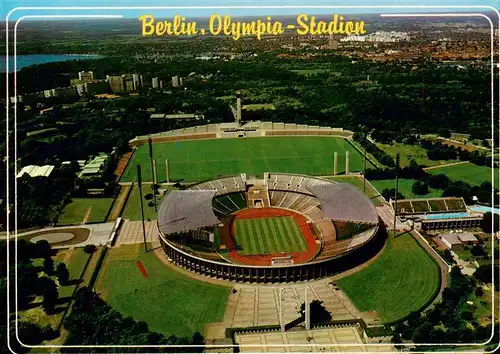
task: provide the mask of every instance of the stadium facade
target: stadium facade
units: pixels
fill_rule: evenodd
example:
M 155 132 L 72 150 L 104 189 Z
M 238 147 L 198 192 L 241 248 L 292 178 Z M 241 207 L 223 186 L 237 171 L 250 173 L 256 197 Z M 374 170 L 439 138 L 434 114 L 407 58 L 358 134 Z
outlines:
M 269 283 L 295 282 L 323 278 L 352 268 L 363 263 L 378 253 L 384 243 L 378 235 L 379 220 L 376 208 L 366 196 L 352 185 L 301 175 L 265 173 L 263 178 L 249 178 L 244 174 L 198 183 L 185 190 L 171 191 L 165 197 L 159 209 L 157 225 L 161 246 L 171 262 L 190 271 L 210 277 L 238 282 Z M 309 244 L 308 250 L 310 257 L 304 257 L 304 253 L 244 255 L 233 234 L 231 224 L 240 211 L 278 210 L 302 215 L 307 224 L 302 227 L 314 231 L 315 242 Z

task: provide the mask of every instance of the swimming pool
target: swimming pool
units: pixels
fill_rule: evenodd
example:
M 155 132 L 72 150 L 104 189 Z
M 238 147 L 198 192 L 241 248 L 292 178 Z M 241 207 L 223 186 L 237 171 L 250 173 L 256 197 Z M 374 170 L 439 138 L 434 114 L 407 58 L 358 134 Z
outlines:
M 478 212 L 484 213 L 489 212 L 500 214 L 500 209 L 486 206 L 478 205 L 474 205 L 476 206 L 468 206 L 469 209 L 473 211 Z
M 433 220 L 451 219 L 464 218 L 470 217 L 470 215 L 466 212 L 455 212 L 453 213 L 446 213 L 436 214 L 426 215 L 426 219 Z

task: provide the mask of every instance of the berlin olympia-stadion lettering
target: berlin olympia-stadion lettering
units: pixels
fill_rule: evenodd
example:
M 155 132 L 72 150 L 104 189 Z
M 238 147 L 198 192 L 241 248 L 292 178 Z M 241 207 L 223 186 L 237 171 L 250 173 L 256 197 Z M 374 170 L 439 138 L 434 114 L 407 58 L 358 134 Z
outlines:
M 261 39 L 263 35 L 279 35 L 285 32 L 285 29 L 291 30 L 295 30 L 298 35 L 331 35 L 336 34 L 353 35 L 357 35 L 366 33 L 364 21 L 344 21 L 344 17 L 336 14 L 332 16 L 332 21 L 317 21 L 315 16 L 309 16 L 305 14 L 301 14 L 296 17 L 295 23 L 285 24 L 279 21 L 273 21 L 271 17 L 267 16 L 265 20 L 247 21 L 233 21 L 230 15 L 215 14 L 210 16 L 207 28 L 199 28 L 195 21 L 187 21 L 185 17 L 179 15 L 175 15 L 172 21 L 156 21 L 152 15 L 148 14 L 142 16 L 138 19 L 141 23 L 141 34 L 144 36 L 155 36 L 203 35 L 207 34 L 214 35 L 225 35 L 237 40 L 243 36 L 254 36 L 258 39 Z

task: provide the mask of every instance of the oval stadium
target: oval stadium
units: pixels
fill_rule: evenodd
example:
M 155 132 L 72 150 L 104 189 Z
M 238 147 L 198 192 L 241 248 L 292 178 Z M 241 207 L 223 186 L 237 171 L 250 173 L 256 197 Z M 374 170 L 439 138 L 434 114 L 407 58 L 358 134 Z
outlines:
M 309 176 L 266 172 L 262 177 L 250 177 L 244 174 L 220 178 L 195 184 L 183 190 L 173 190 L 167 193 L 158 211 L 157 225 L 162 247 L 171 262 L 186 269 L 209 277 L 239 282 L 264 283 L 294 282 L 322 278 L 353 268 L 371 258 L 381 247 L 376 237 L 379 226 L 379 221 L 376 208 L 364 194 L 351 185 Z

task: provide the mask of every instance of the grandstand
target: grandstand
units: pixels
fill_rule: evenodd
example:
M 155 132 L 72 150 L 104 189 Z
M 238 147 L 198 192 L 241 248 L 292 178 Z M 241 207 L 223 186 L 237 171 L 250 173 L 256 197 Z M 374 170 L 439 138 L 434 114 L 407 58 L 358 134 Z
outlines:
M 466 205 L 463 198 L 456 198 L 451 197 L 447 198 L 438 198 L 420 199 L 398 200 L 397 205 L 397 215 L 408 215 L 419 214 L 436 213 L 459 212 L 466 212 Z M 389 202 L 394 210 L 394 200 Z
M 425 230 L 467 229 L 479 228 L 482 218 L 481 214 L 468 209 L 463 198 L 456 198 L 450 197 L 448 198 L 440 198 L 418 199 L 402 200 L 397 202 L 397 213 L 401 219 L 409 219 L 415 228 Z M 390 200 L 391 205 L 394 209 L 394 201 Z
M 184 190 L 168 192 L 159 210 L 158 227 L 162 247 L 175 264 L 208 276 L 239 281 L 295 281 L 326 276 L 339 270 L 328 266 L 332 260 L 340 259 L 370 243 L 378 229 L 378 217 L 376 209 L 367 197 L 351 185 L 339 183 L 303 175 L 265 173 L 262 179 L 249 178 L 244 174 L 216 179 L 195 184 Z M 236 219 L 240 220 L 238 228 L 234 227 Z M 287 223 L 279 221 L 281 217 L 287 218 Z M 340 266 L 352 264 L 352 260 Z

